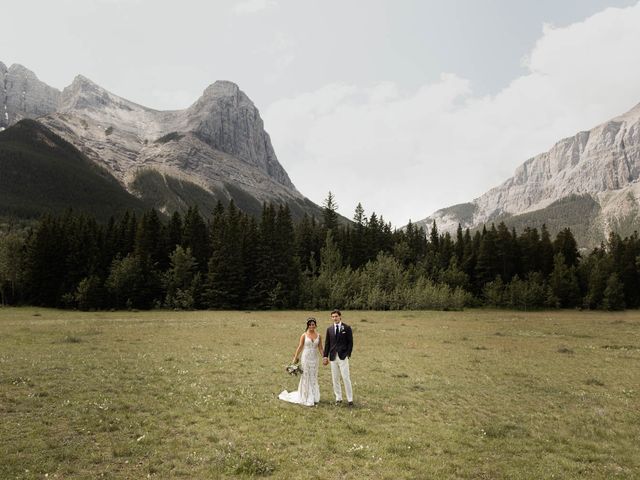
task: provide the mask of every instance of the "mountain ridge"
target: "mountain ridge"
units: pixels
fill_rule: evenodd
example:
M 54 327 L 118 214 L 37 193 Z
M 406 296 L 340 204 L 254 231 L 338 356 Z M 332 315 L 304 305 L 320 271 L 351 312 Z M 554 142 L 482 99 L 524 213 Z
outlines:
M 0 112 L 7 111 L 5 122 L 0 127 L 4 129 L 24 118 L 33 118 L 73 145 L 88 158 L 107 169 L 121 184 L 125 190 L 143 200 L 148 193 L 139 187 L 149 183 L 139 181 L 139 175 L 148 176 L 150 170 L 156 171 L 163 177 L 194 185 L 210 194 L 212 202 L 236 199 L 247 205 L 260 205 L 265 202 L 287 203 L 297 217 L 306 213 L 317 215 L 321 209 L 299 192 L 278 160 L 259 112 L 248 96 L 234 82 L 219 80 L 206 87 L 201 96 L 185 109 L 161 111 L 149 108 L 112 93 L 83 75 L 77 75 L 72 82 L 60 92 L 39 81 L 34 73 L 22 66 L 6 68 L 0 62 L 0 85 L 8 85 L 0 99 Z M 150 193 L 155 208 L 169 214 L 172 205 L 184 205 L 184 199 L 168 198 L 162 203 L 156 192 Z M 23 96 L 26 101 L 19 103 L 15 96 Z M 203 198 L 201 192 L 191 198 Z M 39 101 L 46 106 L 36 108 Z M 247 196 L 256 200 L 247 202 Z M 176 194 L 167 190 L 169 196 Z
M 536 213 L 539 217 L 555 203 L 573 195 L 590 197 L 599 206 L 585 222 L 584 234 L 577 240 L 585 247 L 594 246 L 606 238 L 613 225 L 622 222 L 627 226 L 621 234 L 632 234 L 632 227 L 638 228 L 637 220 L 629 222 L 627 216 L 640 202 L 640 103 L 631 109 L 586 131 L 582 131 L 558 141 L 549 150 L 528 159 L 516 168 L 513 176 L 470 202 L 441 209 L 415 224 L 427 227 L 435 220 L 439 230 L 453 232 L 459 223 L 463 228 L 478 228 L 487 223 L 502 221 L 509 224 L 513 217 Z M 551 209 L 547 211 L 550 223 L 556 223 L 556 217 L 561 211 Z
M 0 61 L 0 131 L 25 118 L 33 118 L 51 113 L 58 108 L 61 92 L 39 80 L 35 74 L 24 66 L 15 63 L 8 67 Z

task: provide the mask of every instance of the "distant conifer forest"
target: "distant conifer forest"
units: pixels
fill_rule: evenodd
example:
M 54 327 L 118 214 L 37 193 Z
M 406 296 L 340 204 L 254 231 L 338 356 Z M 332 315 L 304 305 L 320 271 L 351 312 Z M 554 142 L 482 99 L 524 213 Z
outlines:
M 367 216 L 359 203 L 351 224 L 338 216 L 334 197 L 330 194 L 324 202 L 322 218 L 304 217 L 295 224 L 286 205 L 265 204 L 259 219 L 239 211 L 234 204 L 219 204 L 207 220 L 195 207 L 167 218 L 152 210 L 137 216 L 130 212 L 105 224 L 71 211 L 56 216 L 48 214 L 28 228 L 6 227 L 0 234 L 0 293 L 2 305 L 27 305 L 83 309 L 329 309 L 460 309 L 471 305 L 520 309 L 577 308 L 616 310 L 640 306 L 640 240 L 637 232 L 625 239 L 612 232 L 606 242 L 589 252 L 580 252 L 570 229 L 563 229 L 552 239 L 547 229 L 525 228 L 519 233 L 502 223 L 471 232 L 458 227 L 457 234 L 439 233 L 435 223 L 428 232 L 411 224 L 399 231 L 374 213 Z

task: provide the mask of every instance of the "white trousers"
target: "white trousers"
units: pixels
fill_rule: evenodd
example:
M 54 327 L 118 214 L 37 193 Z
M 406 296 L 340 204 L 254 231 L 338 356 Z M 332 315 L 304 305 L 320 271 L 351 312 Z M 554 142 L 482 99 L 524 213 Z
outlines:
M 336 401 L 342 401 L 342 391 L 340 381 L 340 376 L 344 384 L 347 400 L 352 403 L 353 399 L 352 386 L 350 378 L 349 365 L 349 359 L 348 357 L 343 360 L 342 361 L 337 355 L 335 361 L 330 361 L 333 385 Z

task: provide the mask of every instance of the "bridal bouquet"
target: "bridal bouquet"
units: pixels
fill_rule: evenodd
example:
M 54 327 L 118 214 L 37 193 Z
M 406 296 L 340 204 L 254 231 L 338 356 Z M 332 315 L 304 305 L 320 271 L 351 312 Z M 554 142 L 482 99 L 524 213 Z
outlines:
M 302 374 L 303 372 L 302 368 L 299 363 L 295 363 L 288 365 L 286 368 L 287 373 L 291 375 L 295 375 Z

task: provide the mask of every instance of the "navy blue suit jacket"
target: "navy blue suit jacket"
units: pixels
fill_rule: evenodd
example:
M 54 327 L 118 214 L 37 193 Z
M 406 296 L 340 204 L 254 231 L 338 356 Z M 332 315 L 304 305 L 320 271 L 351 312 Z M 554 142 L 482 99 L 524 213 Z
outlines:
M 324 347 L 324 357 L 328 357 L 330 361 L 334 361 L 337 355 L 340 359 L 344 359 L 350 357 L 353 349 L 353 339 L 352 330 L 350 326 L 342 322 L 340 330 L 337 337 L 335 331 L 335 324 L 333 324 L 327 328 Z

